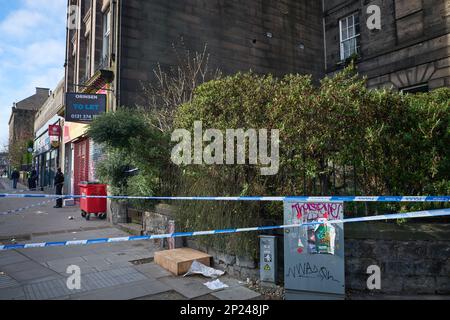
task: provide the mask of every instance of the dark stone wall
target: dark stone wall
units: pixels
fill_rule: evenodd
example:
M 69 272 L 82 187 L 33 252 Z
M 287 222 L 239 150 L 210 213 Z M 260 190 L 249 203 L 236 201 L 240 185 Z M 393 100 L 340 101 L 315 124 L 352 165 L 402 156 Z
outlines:
M 417 295 L 450 295 L 450 233 L 448 229 L 449 224 L 431 224 L 424 222 L 422 223 L 407 223 L 403 226 L 392 223 L 377 223 L 348 225 L 346 232 L 345 250 L 346 260 L 346 287 L 349 297 L 363 295 L 400 295 L 404 296 Z M 378 265 L 381 270 L 381 290 L 368 290 L 367 285 L 368 278 L 367 269 L 370 265 Z M 359 231 L 355 228 L 365 228 Z
M 11 116 L 9 126 L 9 143 L 12 144 L 17 141 L 24 139 L 28 139 L 32 140 L 34 136 L 34 124 L 36 112 L 40 109 L 49 96 L 49 89 L 45 88 L 36 88 L 36 93 L 33 95 L 21 101 L 16 103 L 15 107 L 12 108 L 11 112 Z
M 346 240 L 346 248 L 348 255 L 346 259 L 346 281 L 347 291 L 355 293 L 392 294 L 397 295 L 450 294 L 450 241 L 405 241 L 383 240 Z M 368 291 L 366 282 L 369 276 L 366 272 L 369 265 L 378 265 L 381 270 L 381 290 Z
M 153 71 L 159 62 L 163 67 L 177 64 L 177 59 L 171 44 L 180 45 L 183 38 L 184 48 L 194 51 L 202 51 L 206 43 L 210 54 L 210 69 L 219 68 L 226 74 L 250 70 L 260 73 L 271 73 L 279 76 L 288 73 L 310 73 L 317 79 L 323 76 L 324 66 L 323 44 L 322 3 L 316 0 L 284 0 L 280 1 L 260 0 L 176 0 L 172 1 L 156 0 L 147 1 L 139 0 L 127 0 L 122 3 L 121 72 L 121 105 L 133 105 L 141 90 L 140 81 L 152 81 Z M 273 37 L 268 37 L 266 33 L 271 33 Z
M 10 125 L 11 129 L 10 130 L 10 136 L 12 132 L 12 136 L 10 138 L 12 143 L 26 139 L 32 140 L 34 136 L 34 122 L 36 110 L 28 110 L 16 109 L 12 118 Z

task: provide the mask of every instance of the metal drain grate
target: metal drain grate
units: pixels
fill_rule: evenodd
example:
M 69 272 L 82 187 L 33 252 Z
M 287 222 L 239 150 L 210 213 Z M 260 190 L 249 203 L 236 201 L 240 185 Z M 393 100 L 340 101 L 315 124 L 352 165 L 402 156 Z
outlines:
M 139 265 L 151 263 L 154 261 L 154 258 L 152 257 L 148 258 L 146 258 L 137 260 L 129 261 L 131 264 L 135 265 Z

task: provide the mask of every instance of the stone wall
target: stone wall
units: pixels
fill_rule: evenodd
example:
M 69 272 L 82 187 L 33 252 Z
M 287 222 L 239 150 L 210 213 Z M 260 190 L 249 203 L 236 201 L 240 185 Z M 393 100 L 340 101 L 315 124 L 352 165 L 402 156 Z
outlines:
M 250 257 L 230 255 L 225 253 L 219 252 L 211 248 L 206 247 L 201 245 L 194 239 L 187 239 L 186 245 L 191 248 L 210 254 L 213 258 L 213 264 L 214 268 L 220 269 L 226 271 L 230 275 L 234 277 L 245 281 L 248 278 L 253 279 L 259 279 L 259 269 L 258 265 L 256 261 Z
M 448 224 L 430 224 L 425 221 L 423 223 L 409 222 L 403 225 L 392 223 L 349 224 L 346 228 L 345 252 L 346 258 L 346 286 L 348 294 L 359 294 L 410 295 L 450 295 L 450 233 Z M 367 284 L 368 275 L 367 268 L 371 265 L 378 265 L 381 270 L 381 290 L 367 290 Z
M 349 297 L 369 294 L 392 295 L 450 295 L 450 224 L 440 223 L 431 224 L 426 220 L 421 221 L 411 220 L 404 224 L 376 222 L 351 224 L 345 225 L 346 290 Z M 183 239 L 179 238 L 175 247 L 190 247 L 210 254 L 213 258 L 214 267 L 225 271 L 232 276 L 245 281 L 248 277 L 253 280 L 259 279 L 259 267 L 258 262 L 249 257 L 236 256 L 217 251 L 213 248 L 202 245 L 194 238 Z M 166 205 L 158 205 L 153 211 L 144 213 L 144 234 L 162 234 L 167 233 L 169 220 L 175 220 L 175 212 L 172 206 Z M 367 284 L 367 268 L 372 265 L 378 265 L 381 270 L 381 290 L 367 290 Z M 283 284 L 283 239 L 281 231 L 277 231 L 278 241 L 278 278 Z M 168 248 L 167 241 L 158 240 L 161 250 Z
M 346 240 L 346 247 L 347 254 L 346 263 L 347 291 L 364 292 L 368 293 L 366 282 L 369 275 L 366 272 L 368 265 L 378 265 L 381 270 L 381 290 L 374 291 L 375 293 L 408 295 L 413 294 L 450 294 L 450 264 L 449 255 L 450 241 L 409 241 L 387 240 Z
M 169 232 L 169 222 L 175 220 L 175 210 L 172 206 L 165 204 L 159 204 L 155 206 L 154 210 L 144 212 L 142 219 L 143 219 L 143 232 L 145 235 L 158 234 L 165 234 Z M 155 245 L 162 250 L 170 248 L 169 247 L 167 239 L 155 239 Z M 175 248 L 184 247 L 184 242 L 182 238 L 175 238 Z

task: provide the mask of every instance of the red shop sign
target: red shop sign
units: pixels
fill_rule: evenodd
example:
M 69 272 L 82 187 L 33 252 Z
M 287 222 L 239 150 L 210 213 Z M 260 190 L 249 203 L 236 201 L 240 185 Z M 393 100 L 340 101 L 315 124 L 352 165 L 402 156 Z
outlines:
M 58 138 L 61 134 L 61 126 L 59 125 L 49 125 L 49 127 L 48 132 L 50 137 L 53 136 L 58 136 Z

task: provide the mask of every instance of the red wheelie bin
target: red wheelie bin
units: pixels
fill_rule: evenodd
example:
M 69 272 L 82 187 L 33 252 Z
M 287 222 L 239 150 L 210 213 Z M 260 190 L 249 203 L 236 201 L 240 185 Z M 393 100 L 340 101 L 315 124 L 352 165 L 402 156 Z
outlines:
M 90 215 L 93 214 L 100 219 L 106 219 L 107 211 L 107 198 L 80 198 L 80 204 L 81 214 L 86 220 L 90 220 Z M 105 184 L 101 184 L 90 182 L 83 182 L 79 184 L 81 196 L 107 196 L 107 187 Z

